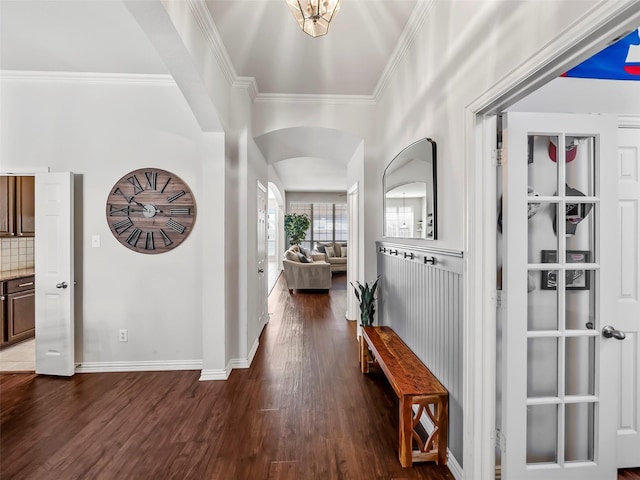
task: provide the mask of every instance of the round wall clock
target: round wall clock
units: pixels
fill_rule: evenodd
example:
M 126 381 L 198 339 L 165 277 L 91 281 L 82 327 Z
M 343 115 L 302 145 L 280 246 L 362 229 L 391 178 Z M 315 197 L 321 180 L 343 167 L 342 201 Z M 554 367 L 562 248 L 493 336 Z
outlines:
M 136 252 L 148 254 L 164 253 L 180 245 L 192 231 L 196 215 L 196 206 L 194 197 L 188 185 L 172 172 L 154 168 L 143 168 L 128 173 L 115 183 L 110 192 L 106 204 L 106 217 L 111 231 L 116 239 L 124 246 Z

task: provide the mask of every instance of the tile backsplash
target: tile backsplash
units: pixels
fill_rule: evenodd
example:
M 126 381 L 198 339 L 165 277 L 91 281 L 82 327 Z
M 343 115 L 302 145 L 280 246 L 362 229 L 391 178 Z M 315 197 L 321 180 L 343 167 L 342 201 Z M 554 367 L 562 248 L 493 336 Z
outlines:
M 34 267 L 34 237 L 27 237 L 25 238 L 4 238 L 0 239 L 0 271 L 4 271 Z

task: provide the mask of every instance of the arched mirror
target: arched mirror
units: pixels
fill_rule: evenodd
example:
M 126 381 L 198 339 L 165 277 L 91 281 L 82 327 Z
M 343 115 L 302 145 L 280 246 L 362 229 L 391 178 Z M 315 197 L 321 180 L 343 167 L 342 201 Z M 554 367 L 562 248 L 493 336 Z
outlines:
M 384 236 L 394 238 L 405 238 L 433 240 L 437 238 L 436 168 L 436 143 L 432 139 L 424 138 L 403 149 L 389 164 L 385 170 L 383 177 L 384 205 Z

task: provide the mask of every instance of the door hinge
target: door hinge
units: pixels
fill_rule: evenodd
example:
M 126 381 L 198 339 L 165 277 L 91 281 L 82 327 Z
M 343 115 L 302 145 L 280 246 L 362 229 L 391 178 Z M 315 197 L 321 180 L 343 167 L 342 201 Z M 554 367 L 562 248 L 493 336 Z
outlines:
M 496 149 L 498 148 L 491 150 L 491 162 L 494 167 L 501 167 L 502 165 L 502 149 Z
M 496 290 L 495 294 L 495 298 L 496 306 L 498 309 L 502 308 L 503 304 L 503 291 L 501 290 Z
M 495 149 L 492 154 L 493 164 L 495 166 L 502 166 L 503 164 L 503 151 L 500 147 L 500 149 Z
M 495 430 L 494 437 L 495 444 L 503 453 L 506 452 L 506 440 L 504 435 L 499 428 Z

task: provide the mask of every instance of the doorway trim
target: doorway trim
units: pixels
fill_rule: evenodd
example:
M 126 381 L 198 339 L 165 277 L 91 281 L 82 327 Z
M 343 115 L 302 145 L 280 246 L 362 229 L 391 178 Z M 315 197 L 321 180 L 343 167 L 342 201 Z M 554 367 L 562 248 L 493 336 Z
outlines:
M 495 184 L 496 170 L 492 152 L 495 147 L 486 140 L 491 137 L 487 132 L 495 119 L 495 115 L 605 47 L 610 40 L 640 26 L 640 2 L 607 2 L 603 1 L 590 10 L 587 14 L 508 75 L 499 80 L 465 107 L 465 169 L 466 173 L 464 238 L 465 246 L 464 309 L 463 342 L 464 420 L 464 475 L 466 479 L 493 479 L 495 474 L 495 445 L 500 443 L 495 431 L 496 381 L 495 341 L 497 300 L 495 262 L 496 240 L 495 229 L 496 190 L 490 186 Z

